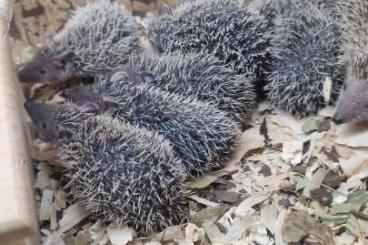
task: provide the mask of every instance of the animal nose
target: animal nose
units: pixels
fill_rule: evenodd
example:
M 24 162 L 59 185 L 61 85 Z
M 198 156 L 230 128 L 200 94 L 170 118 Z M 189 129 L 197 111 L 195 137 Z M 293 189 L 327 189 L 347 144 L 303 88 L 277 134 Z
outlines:
M 333 122 L 338 125 L 341 124 L 345 123 L 343 122 L 345 121 L 339 118 L 335 115 L 332 119 Z

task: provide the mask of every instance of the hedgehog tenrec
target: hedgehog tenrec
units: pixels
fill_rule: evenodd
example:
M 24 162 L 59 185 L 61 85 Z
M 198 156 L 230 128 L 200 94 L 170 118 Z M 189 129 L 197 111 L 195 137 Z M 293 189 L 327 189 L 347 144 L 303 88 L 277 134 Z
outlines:
M 237 137 L 240 133 L 239 125 L 229 118 L 227 114 L 209 105 L 189 97 L 185 98 L 172 93 L 166 92 L 147 84 L 137 85 L 126 72 L 120 71 L 113 75 L 114 82 L 108 77 L 94 85 L 76 88 L 65 91 L 65 96 L 74 102 L 84 105 L 88 105 L 97 109 L 99 113 L 106 111 L 113 117 L 118 119 L 124 122 L 128 122 L 158 133 L 168 139 L 173 148 L 175 154 L 183 163 L 187 170 L 189 175 L 196 176 L 221 167 L 236 143 Z M 123 86 L 116 82 L 118 80 L 124 80 L 126 84 Z M 115 107 L 111 103 L 116 103 Z M 130 80 L 129 85 L 126 83 Z
M 241 121 L 249 118 L 256 107 L 256 95 L 254 85 L 245 77 L 237 74 L 234 70 L 224 64 L 218 59 L 212 55 L 201 53 L 196 54 L 190 53 L 184 55 L 179 53 L 174 53 L 159 57 L 153 56 L 139 57 L 135 56 L 129 61 L 126 69 L 130 72 L 136 74 L 142 74 L 144 82 L 154 85 L 166 91 L 184 96 L 184 97 L 191 96 L 208 103 L 228 113 L 235 118 Z M 118 81 L 123 82 L 123 78 Z
M 344 66 L 339 58 L 341 54 L 341 31 L 336 22 L 336 17 L 325 8 L 317 4 L 313 1 L 288 0 L 288 10 L 276 15 L 274 31 L 272 40 L 271 55 L 272 57 L 270 71 L 267 78 L 268 83 L 265 88 L 268 97 L 272 104 L 281 109 L 303 116 L 317 112 L 325 105 L 335 102 L 342 85 L 345 73 Z M 331 91 L 327 94 L 323 91 Z
M 72 104 L 56 105 L 43 105 L 28 103 L 26 107 L 35 123 L 41 127 L 40 131 L 44 132 L 51 131 L 55 135 L 59 135 L 63 132 L 65 140 L 55 139 L 57 143 L 57 155 L 65 168 L 66 184 L 65 189 L 75 200 L 83 203 L 87 209 L 93 212 L 92 216 L 105 221 L 116 221 L 123 224 L 128 224 L 142 234 L 147 234 L 159 231 L 168 226 L 181 224 L 188 218 L 188 209 L 184 201 L 185 192 L 181 186 L 187 175 L 181 162 L 173 156 L 172 149 L 168 141 L 156 133 L 104 116 L 91 116 Z
M 344 32 L 344 54 L 343 59 L 346 63 L 348 68 L 345 83 L 346 88 L 342 93 L 338 101 L 334 121 L 337 123 L 344 123 L 364 121 L 368 121 L 368 1 L 362 0 L 346 0 L 341 3 L 341 14 L 343 18 L 342 25 Z
M 193 0 L 191 1 L 185 1 L 170 13 L 161 16 L 148 22 L 148 39 L 162 52 L 167 53 L 177 51 L 185 53 L 192 52 L 196 53 L 201 52 L 209 53 L 214 55 L 222 61 L 228 64 L 239 73 L 243 74 L 255 79 L 257 85 L 263 82 L 263 76 L 269 60 L 268 52 L 269 42 L 269 36 L 271 29 L 270 21 L 268 20 L 258 12 L 251 12 L 246 7 L 244 1 L 236 0 Z
M 126 62 L 129 55 L 138 52 L 139 48 L 139 38 L 140 28 L 129 11 L 122 10 L 117 4 L 113 4 L 106 1 L 88 3 L 84 6 L 77 9 L 61 30 L 51 37 L 47 38 L 42 49 L 33 61 L 21 68 L 18 74 L 20 82 L 26 83 L 31 82 L 61 82 L 73 77 L 83 77 L 90 76 L 111 70 Z

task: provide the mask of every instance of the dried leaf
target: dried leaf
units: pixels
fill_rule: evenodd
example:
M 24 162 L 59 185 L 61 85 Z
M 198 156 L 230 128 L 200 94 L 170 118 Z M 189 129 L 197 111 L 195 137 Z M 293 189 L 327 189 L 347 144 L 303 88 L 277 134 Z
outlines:
M 54 191 L 46 189 L 43 192 L 41 202 L 39 213 L 39 219 L 42 221 L 49 220 L 52 212 L 52 207 Z
M 264 140 L 265 142 L 265 138 L 260 133 L 260 128 L 258 125 L 257 127 L 253 127 L 243 132 L 240 137 L 232 155 L 231 154 L 230 160 L 225 163 L 225 165 L 230 166 L 239 163 L 243 157 L 247 155 L 248 153 L 257 149 L 263 148 L 265 145 Z
M 61 232 L 65 232 L 72 228 L 80 222 L 90 214 L 90 212 L 86 210 L 82 204 L 80 203 L 75 203 L 64 210 L 63 216 L 59 223 L 60 225 L 60 230 Z
M 277 208 L 273 205 L 268 205 L 261 210 L 260 218 L 260 222 L 274 235 L 275 239 L 275 244 L 278 245 L 282 245 L 282 239 L 281 230 L 278 224 L 278 212 Z
M 320 129 L 320 127 L 323 121 L 323 119 L 316 117 L 310 117 L 305 119 L 302 128 L 303 132 L 307 134 L 311 133 Z
M 200 197 L 196 195 L 190 195 L 192 196 L 188 196 L 188 198 L 193 200 L 206 206 L 211 207 L 218 207 L 219 205 L 219 203 L 212 202 L 206 199 Z
M 217 200 L 219 200 L 228 203 L 236 203 L 234 202 L 238 201 L 239 195 L 238 193 L 234 192 L 218 190 L 214 190 L 213 193 Z
M 320 110 L 318 114 L 318 116 L 325 118 L 333 118 L 334 115 L 336 110 L 335 106 L 326 106 Z
M 271 141 L 271 143 L 275 145 L 280 144 L 287 142 L 295 141 L 304 140 L 304 135 L 299 122 L 295 118 L 288 114 L 283 112 L 280 112 L 274 116 L 271 116 L 269 120 L 267 120 L 268 135 Z
M 28 46 L 24 48 L 20 55 L 20 64 L 24 64 L 28 63 L 34 59 L 38 53 L 39 51 L 38 49 L 32 46 Z
M 313 236 L 318 238 L 322 244 L 329 245 L 333 245 L 335 244 L 332 230 L 325 224 L 321 224 L 316 221 L 304 211 L 299 210 L 288 214 L 283 222 L 282 229 L 282 235 L 284 242 L 291 243 L 300 243 L 304 239 L 309 236 Z
M 51 234 L 44 243 L 46 245 L 66 245 L 64 241 L 63 236 L 60 232 L 55 232 Z
M 225 236 L 223 245 L 224 244 L 226 244 L 232 241 L 234 241 L 240 238 L 242 235 L 244 233 L 254 225 L 256 221 L 256 219 L 251 216 L 246 216 L 239 220 L 233 224 Z
M 212 208 L 207 208 L 200 211 L 191 216 L 191 222 L 197 225 L 201 225 L 203 222 L 208 221 L 216 222 L 229 208 L 229 206 L 227 205 L 220 205 L 220 206 Z
M 350 194 L 347 202 L 341 204 L 337 204 L 333 205 L 330 209 L 331 214 L 338 214 L 349 213 L 352 211 L 359 211 L 362 206 L 366 203 L 368 202 L 368 191 L 362 190 L 357 190 Z
M 213 244 L 219 243 L 219 244 L 223 243 L 225 235 L 221 233 L 221 232 L 215 224 L 209 221 L 207 221 L 202 224 L 202 226 L 203 228 L 206 233 L 207 237 L 212 243 Z
M 342 159 L 348 159 L 353 155 L 354 151 L 350 148 L 345 146 L 339 145 L 335 145 L 334 147 L 336 150 L 337 155 L 340 156 L 337 158 Z
M 307 178 L 307 183 L 304 189 L 303 194 L 305 196 L 309 198 L 311 198 L 311 196 L 310 191 L 313 190 L 320 188 L 320 187 L 328 172 L 329 171 L 324 168 L 319 168 L 316 172 L 312 173 L 312 175 L 308 180 Z
M 225 176 L 231 174 L 231 173 L 225 170 L 221 170 L 205 175 L 199 178 L 192 182 L 189 182 L 185 183 L 185 186 L 192 189 L 202 189 L 207 187 L 215 181 L 218 177 Z
M 304 189 L 307 183 L 307 180 L 303 178 L 298 175 L 291 175 L 290 177 L 293 182 L 295 185 L 295 190 L 298 191 Z
M 74 240 L 74 244 L 77 245 L 87 245 L 91 244 L 91 240 L 90 233 L 87 231 L 83 230 L 79 232 L 78 232 L 76 236 L 75 236 L 73 240 Z
M 98 244 L 103 238 L 106 232 L 106 227 L 103 225 L 102 225 L 101 221 L 97 221 L 96 223 L 92 225 L 89 229 L 90 236 L 92 240 L 95 244 Z
M 334 189 L 337 189 L 341 184 L 343 182 L 347 180 L 346 176 L 342 176 L 337 173 L 333 171 L 329 171 L 323 182 L 323 184 Z
M 363 245 L 367 243 L 365 243 L 365 238 L 359 224 L 357 219 L 353 216 L 350 216 L 347 223 L 345 225 L 346 228 L 353 234 L 358 238 L 358 244 L 359 244 Z
M 352 147 L 368 147 L 368 124 L 364 123 L 359 123 L 355 124 L 346 124 L 340 125 L 337 129 L 336 133 L 335 133 L 337 137 L 336 142 L 338 144 L 347 146 Z
M 180 240 L 176 242 L 178 243 L 176 244 L 181 245 L 195 245 L 193 241 L 185 240 Z
M 247 214 L 254 209 L 251 208 L 263 202 L 269 198 L 271 194 L 270 192 L 260 192 L 249 197 L 242 202 L 240 204 L 235 210 L 234 214 L 239 217 L 243 217 L 249 215 Z
M 283 145 L 282 152 L 282 159 L 287 163 L 289 163 L 294 166 L 299 164 L 302 162 L 303 152 L 304 141 L 293 141 L 289 142 L 285 142 Z
M 55 195 L 54 208 L 55 206 L 56 211 L 59 211 L 66 208 L 66 195 L 67 195 L 64 191 L 60 190 L 58 190 Z
M 163 242 L 170 241 L 176 239 L 184 239 L 185 237 L 184 231 L 182 230 L 183 226 L 170 226 L 172 227 L 167 227 L 165 230 L 158 234 L 153 237 L 152 241 Z
M 57 212 L 53 204 L 50 218 L 50 229 L 52 230 L 56 230 L 57 226 L 58 226 L 57 219 Z
M 273 240 L 268 234 L 267 228 L 260 226 L 259 225 L 256 231 L 253 235 L 251 240 L 255 242 L 257 244 L 265 244 L 269 245 L 274 244 L 272 240 Z
M 127 226 L 119 226 L 109 225 L 106 230 L 107 230 L 107 234 L 110 241 L 112 245 L 124 245 L 128 243 L 130 241 L 132 241 L 133 237 L 134 231 Z
M 219 177 L 212 183 L 220 184 L 215 186 L 216 190 L 228 190 L 236 187 L 236 183 L 235 185 L 232 180 L 229 180 L 223 177 Z M 233 175 L 232 176 L 233 178 Z
M 333 199 L 332 192 L 332 191 L 328 189 L 321 187 L 323 188 L 318 188 L 310 191 L 311 198 L 318 201 L 321 205 L 325 205 L 326 206 L 331 204 Z
M 265 177 L 268 177 L 272 175 L 272 171 L 270 167 L 268 165 L 264 164 L 263 163 L 261 170 L 258 172 L 261 174 Z
M 324 213 L 315 213 L 317 217 L 318 217 L 322 220 L 328 223 L 329 223 L 334 226 L 341 225 L 346 223 L 349 216 L 347 215 L 332 215 Z
M 50 174 L 45 171 L 42 170 L 38 172 L 35 185 L 35 188 L 42 189 L 40 190 L 48 188 L 49 189 L 56 189 L 54 188 L 58 185 L 57 184 L 56 180 L 50 178 L 49 176 Z
M 200 236 L 203 235 L 203 230 L 202 230 L 195 225 L 190 223 L 185 228 L 185 239 L 188 240 L 195 242 L 197 242 L 198 241 Z
M 56 162 L 57 157 L 55 149 L 51 149 L 49 150 L 48 150 L 40 152 L 35 152 L 32 157 L 34 159 L 40 161 L 45 161 L 49 163 L 53 163 Z
M 161 245 L 161 243 L 156 241 L 153 241 L 149 242 L 143 244 L 145 245 Z
M 353 245 L 355 241 L 356 237 L 350 233 L 349 232 L 345 232 L 340 235 L 336 237 L 336 239 L 337 245 Z
M 350 158 L 346 159 L 339 159 L 339 164 L 343 170 L 344 174 L 348 176 L 351 176 L 359 172 L 359 169 L 363 168 L 368 165 L 368 151 L 366 150 L 354 150 L 351 155 Z

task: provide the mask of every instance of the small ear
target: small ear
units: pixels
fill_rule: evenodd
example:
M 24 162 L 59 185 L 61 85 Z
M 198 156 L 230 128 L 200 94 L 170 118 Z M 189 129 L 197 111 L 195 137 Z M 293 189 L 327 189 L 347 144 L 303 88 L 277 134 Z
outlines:
M 153 83 L 155 80 L 155 78 L 153 74 L 146 72 L 142 72 L 140 75 L 141 81 L 145 83 Z
M 164 3 L 161 10 L 161 14 L 164 15 L 164 14 L 168 15 L 172 15 L 173 14 L 173 10 L 172 9 L 169 5 L 165 4 Z
M 97 115 L 106 114 L 111 115 L 116 112 L 116 111 L 119 107 L 119 106 L 118 102 L 106 97 L 104 97 L 94 101 L 90 101 L 86 103 L 82 106 L 82 110 L 86 113 L 91 113 L 89 114 Z
M 61 55 L 60 59 L 64 64 L 67 63 L 69 62 L 67 61 L 71 61 L 76 55 L 75 56 L 74 52 L 70 51 L 68 52 L 67 52 Z
M 112 115 L 113 114 L 119 109 L 119 103 L 109 98 L 105 97 L 103 97 L 102 100 L 100 107 L 101 111 L 106 114 Z
M 71 136 L 71 132 L 63 129 L 62 129 L 58 131 L 57 136 L 58 139 L 65 138 L 67 138 Z
M 88 113 L 95 115 L 97 115 L 102 114 L 102 110 L 101 105 L 100 103 L 92 102 L 87 102 L 82 106 L 81 107 L 83 112 Z

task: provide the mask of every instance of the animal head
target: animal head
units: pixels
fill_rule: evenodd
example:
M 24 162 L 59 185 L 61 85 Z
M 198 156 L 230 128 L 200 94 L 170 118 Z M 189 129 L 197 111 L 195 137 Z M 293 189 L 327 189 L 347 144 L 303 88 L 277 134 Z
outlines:
M 71 78 L 73 74 L 72 70 L 68 62 L 71 58 L 72 54 L 67 54 L 57 58 L 49 56 L 49 55 L 43 52 L 39 52 L 34 59 L 19 69 L 18 74 L 19 81 L 22 83 L 53 83 L 62 82 L 67 80 Z
M 46 104 L 31 102 L 25 102 L 25 108 L 36 127 L 41 139 L 47 142 L 54 143 L 66 140 L 73 132 L 73 130 L 79 126 L 85 119 L 94 115 L 87 107 L 79 107 L 71 103 L 57 104 Z
M 119 106 L 117 102 L 111 98 L 120 97 L 125 86 L 134 87 L 143 84 L 154 84 L 155 78 L 153 74 L 146 72 L 135 72 L 126 67 L 125 67 L 108 74 L 98 77 L 96 82 L 91 85 L 82 86 L 70 88 L 63 91 L 63 97 L 76 104 L 87 107 L 96 114 L 113 114 Z
M 333 118 L 334 122 L 338 124 L 364 121 L 368 121 L 368 80 L 351 80 L 346 83 L 346 87 L 340 96 L 337 105 L 335 114 Z
M 110 115 L 114 113 L 118 108 L 118 103 L 113 100 L 109 98 L 99 94 L 93 90 L 93 85 L 86 85 L 88 86 L 83 86 L 71 88 L 67 89 L 63 91 L 63 97 L 76 104 L 83 107 L 87 112 L 98 115 L 104 114 L 108 114 Z

